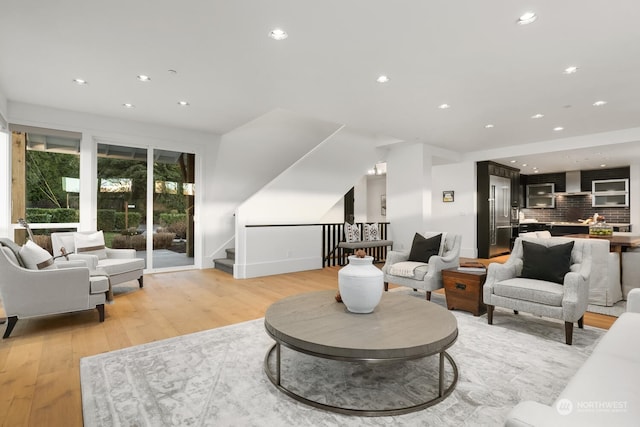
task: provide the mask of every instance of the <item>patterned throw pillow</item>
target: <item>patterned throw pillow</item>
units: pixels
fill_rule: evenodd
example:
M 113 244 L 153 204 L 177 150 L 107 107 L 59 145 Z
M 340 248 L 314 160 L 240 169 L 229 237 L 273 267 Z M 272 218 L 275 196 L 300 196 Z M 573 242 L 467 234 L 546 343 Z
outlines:
M 358 225 L 356 224 L 350 224 L 347 222 L 345 222 L 344 229 L 346 242 L 349 243 L 358 242 L 361 240 L 360 233 L 360 229 Z
M 28 240 L 21 248 L 19 253 L 22 260 L 27 268 L 33 270 L 53 269 L 57 269 L 57 265 L 54 264 L 53 259 L 50 253 L 36 244 L 32 240 Z
M 77 254 L 89 254 L 96 255 L 101 260 L 107 258 L 103 232 L 99 231 L 91 234 L 74 233 L 74 245 Z
M 373 223 L 364 225 L 363 238 L 364 241 L 376 241 L 380 240 L 379 229 L 378 223 Z

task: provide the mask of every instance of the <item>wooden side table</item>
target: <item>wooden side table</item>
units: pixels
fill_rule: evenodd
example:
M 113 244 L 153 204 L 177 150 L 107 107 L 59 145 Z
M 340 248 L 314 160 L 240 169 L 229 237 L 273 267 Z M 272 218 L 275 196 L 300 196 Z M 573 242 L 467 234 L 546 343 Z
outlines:
M 476 316 L 486 313 L 486 306 L 483 302 L 483 288 L 486 278 L 486 271 L 462 271 L 455 268 L 450 268 L 442 271 L 442 275 L 447 303 L 447 308 L 450 310 L 456 309 L 470 312 Z

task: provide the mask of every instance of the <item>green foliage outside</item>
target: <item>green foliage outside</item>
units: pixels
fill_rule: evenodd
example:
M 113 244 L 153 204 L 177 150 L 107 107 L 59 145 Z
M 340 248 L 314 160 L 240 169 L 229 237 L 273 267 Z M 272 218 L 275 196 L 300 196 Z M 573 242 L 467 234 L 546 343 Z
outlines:
M 159 216 L 160 226 L 167 227 L 175 223 L 180 222 L 186 222 L 186 213 L 161 213 Z
M 79 222 L 78 193 L 69 193 L 63 190 L 62 181 L 63 177 L 78 178 L 80 167 L 80 154 L 68 154 L 49 151 L 26 150 L 26 196 L 27 206 L 26 221 L 36 223 L 66 223 Z M 147 161 L 143 160 L 98 156 L 98 184 L 103 179 L 130 179 L 132 183 L 130 192 L 98 192 L 97 228 L 107 233 L 139 227 L 142 222 L 146 221 L 147 197 Z M 185 238 L 187 226 L 187 211 L 193 207 L 189 204 L 193 199 L 182 194 L 183 185 L 186 181 L 185 165 L 187 161 L 185 157 L 193 154 L 184 154 L 174 163 L 154 162 L 154 181 L 173 182 L 177 184 L 176 191 L 154 192 L 154 223 L 160 224 L 164 229 L 180 238 Z M 125 205 L 136 206 L 129 209 L 125 227 Z
M 45 208 L 26 208 L 26 219 L 28 223 L 74 223 L 79 221 L 79 213 L 77 209 L 55 208 L 51 209 Z
M 117 249 L 134 249 L 140 251 L 146 250 L 146 235 L 135 235 L 131 236 L 125 235 L 112 235 L 112 248 Z M 162 232 L 153 234 L 153 249 L 167 249 L 172 246 L 175 235 L 173 233 Z
M 26 199 L 28 207 L 55 208 L 66 208 L 69 194 L 62 189 L 62 177 L 79 178 L 79 155 L 58 153 L 47 151 L 26 150 Z M 73 202 L 77 201 L 77 197 L 76 193 L 71 193 Z
M 125 230 L 129 228 L 136 228 L 140 225 L 141 221 L 141 214 L 137 212 L 131 212 L 131 211 L 126 214 L 123 212 L 115 212 L 115 225 L 114 230 Z M 126 226 L 126 216 L 128 216 L 128 223 Z
M 116 211 L 112 209 L 97 209 L 97 229 L 106 232 L 110 232 L 114 230 L 115 226 L 115 217 Z

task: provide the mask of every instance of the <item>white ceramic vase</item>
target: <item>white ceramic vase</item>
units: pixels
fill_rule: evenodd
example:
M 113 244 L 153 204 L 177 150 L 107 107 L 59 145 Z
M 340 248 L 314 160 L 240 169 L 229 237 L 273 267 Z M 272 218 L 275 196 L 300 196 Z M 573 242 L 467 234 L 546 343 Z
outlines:
M 343 302 L 349 311 L 355 313 L 371 313 L 379 303 L 383 292 L 383 272 L 373 265 L 373 256 L 368 256 L 361 258 L 352 255 L 348 257 L 349 261 L 348 265 L 339 270 L 338 275 L 338 281 L 340 294 Z

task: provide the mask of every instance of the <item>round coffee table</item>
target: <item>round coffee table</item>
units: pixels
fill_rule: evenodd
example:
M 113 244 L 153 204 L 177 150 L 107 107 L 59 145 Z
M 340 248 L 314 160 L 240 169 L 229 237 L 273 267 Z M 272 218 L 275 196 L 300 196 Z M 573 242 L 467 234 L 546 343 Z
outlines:
M 365 416 L 398 415 L 422 409 L 442 401 L 454 390 L 458 378 L 458 369 L 452 357 L 445 351 L 456 341 L 458 333 L 456 318 L 446 309 L 428 301 L 387 291 L 372 314 L 355 314 L 348 311 L 344 304 L 334 301 L 335 291 L 321 291 L 287 297 L 271 305 L 265 315 L 265 330 L 276 341 L 266 354 L 264 361 L 264 370 L 271 382 L 281 391 L 300 402 L 335 412 Z M 401 362 L 439 354 L 439 372 L 438 395 L 434 398 L 412 406 L 388 409 L 357 409 L 334 406 L 308 399 L 292 391 L 281 383 L 281 344 L 295 351 L 322 358 L 351 362 L 360 361 L 382 361 Z M 447 359 L 453 371 L 453 380 L 445 387 L 444 359 Z M 275 372 L 270 368 L 269 361 L 275 351 Z

